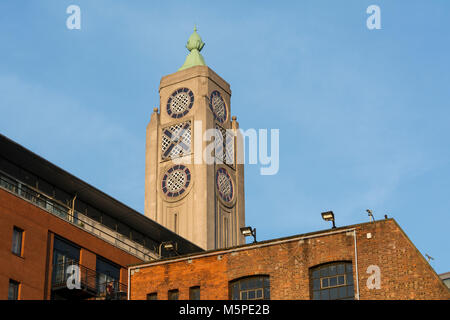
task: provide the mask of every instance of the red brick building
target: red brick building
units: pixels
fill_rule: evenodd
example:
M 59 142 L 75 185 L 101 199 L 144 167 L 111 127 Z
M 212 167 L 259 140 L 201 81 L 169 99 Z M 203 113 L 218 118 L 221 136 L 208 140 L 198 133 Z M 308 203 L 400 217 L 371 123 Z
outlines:
M 47 161 L 0 134 L 0 300 L 13 299 L 95 299 L 109 297 L 113 299 L 125 299 L 127 290 L 127 265 L 158 259 L 160 253 L 165 257 L 172 253 L 164 251 L 160 252 L 162 243 L 168 241 L 175 243 L 179 254 L 183 254 L 201 251 L 198 247 L 174 233 Z M 66 271 L 70 265 L 76 265 L 80 271 L 81 288 L 70 290 L 66 287 L 69 275 Z
M 129 295 L 130 299 L 305 299 L 450 299 L 450 292 L 393 218 L 378 221 L 240 246 L 221 250 L 215 250 L 140 264 L 130 267 Z

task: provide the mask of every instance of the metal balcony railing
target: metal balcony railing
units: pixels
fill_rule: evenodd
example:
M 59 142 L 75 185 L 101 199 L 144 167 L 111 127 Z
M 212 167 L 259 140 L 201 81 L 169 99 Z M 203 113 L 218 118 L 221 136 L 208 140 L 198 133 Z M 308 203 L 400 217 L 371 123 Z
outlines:
M 149 261 L 158 258 L 157 253 L 136 242 L 98 222 L 70 208 L 59 203 L 55 200 L 17 180 L 7 175 L 0 171 L 0 187 L 14 194 L 48 212 L 78 227 L 115 246 L 116 247 L 145 261 Z
M 71 298 L 98 299 L 117 300 L 126 300 L 127 285 L 123 284 L 107 275 L 97 272 L 73 261 L 53 265 L 52 290 L 60 293 L 60 296 L 70 299 Z

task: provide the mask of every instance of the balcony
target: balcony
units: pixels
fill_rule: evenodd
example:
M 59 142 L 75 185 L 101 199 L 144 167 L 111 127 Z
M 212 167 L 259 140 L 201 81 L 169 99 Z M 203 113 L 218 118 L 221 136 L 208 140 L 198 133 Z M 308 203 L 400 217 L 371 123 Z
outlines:
M 48 196 L 36 190 L 5 174 L 0 171 L 0 188 L 4 189 L 32 204 L 40 208 L 97 237 L 126 252 L 144 261 L 149 261 L 158 258 L 158 254 L 155 252 L 117 232 L 94 220 L 85 215 L 78 212 L 62 204 Z
M 77 263 L 71 262 L 69 263 L 64 263 L 53 265 L 52 290 L 52 299 L 59 299 L 80 300 L 85 299 L 108 300 L 127 300 L 127 286 L 112 278 L 107 275 L 97 272 Z M 73 289 L 70 289 L 68 283 L 71 284 L 78 283 L 80 287 L 73 285 Z M 73 269 L 77 269 L 80 272 L 70 272 L 69 266 Z

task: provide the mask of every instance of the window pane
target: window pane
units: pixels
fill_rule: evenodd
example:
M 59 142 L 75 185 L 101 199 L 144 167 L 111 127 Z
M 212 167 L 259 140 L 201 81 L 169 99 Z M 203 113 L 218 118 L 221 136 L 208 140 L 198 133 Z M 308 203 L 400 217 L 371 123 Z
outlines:
M 87 206 L 87 213 L 88 217 L 89 217 L 98 222 L 101 222 L 102 220 L 101 212 L 100 212 L 94 208 L 89 206 Z
M 270 298 L 270 289 L 271 288 L 267 287 L 265 288 L 264 289 L 264 299 L 269 300 Z
M 257 287 L 257 278 L 251 278 L 253 279 L 249 279 L 249 281 L 248 285 L 249 289 L 252 289 Z
M 346 272 L 348 273 L 352 273 L 353 272 L 352 269 L 352 264 L 351 263 L 347 263 L 346 266 Z
M 242 292 L 242 300 L 246 300 L 247 298 L 247 292 Z
M 178 300 L 178 290 L 170 290 L 168 294 L 168 300 Z
M 329 276 L 333 276 L 336 275 L 337 270 L 337 266 L 335 264 L 334 266 L 330 266 L 329 269 Z
M 102 224 L 111 229 L 112 230 L 116 230 L 117 225 L 117 221 L 111 217 L 107 215 L 103 214 L 102 217 Z M 125 236 L 129 237 L 129 234 Z
M 144 245 L 144 236 L 140 233 L 134 230 L 132 230 L 132 240 L 142 245 Z
M 342 274 L 342 276 L 338 276 L 337 280 L 338 278 L 337 284 L 340 285 L 344 285 L 345 283 L 345 278 Z
M 263 297 L 263 293 L 262 289 L 258 289 L 256 293 L 256 298 L 261 299 Z
M 320 289 L 320 279 L 314 279 L 313 282 L 313 289 L 315 290 Z
M 322 277 L 327 276 L 329 275 L 328 271 L 328 267 L 322 267 L 324 268 L 320 269 L 320 276 Z
M 78 199 L 76 199 L 75 204 L 75 210 L 83 214 L 85 214 L 87 209 L 87 205 L 82 201 Z
M 337 266 L 337 274 L 344 274 L 345 272 L 345 264 L 341 264 Z
M 337 284 L 337 277 L 333 277 L 329 279 L 329 285 L 332 286 L 336 286 Z
M 320 291 L 313 291 L 313 300 L 320 300 Z
M 329 300 L 329 289 L 325 289 L 327 290 L 322 290 L 321 293 L 321 300 Z
M 347 284 L 352 285 L 353 283 L 353 274 L 347 274 L 346 281 L 347 279 Z
M 329 286 L 329 282 L 328 278 L 324 278 L 326 279 L 322 279 L 322 288 L 327 288 Z
M 249 291 L 248 294 L 248 299 L 255 299 L 255 291 L 251 290 L 253 291 Z
M 344 285 L 343 287 L 339 287 L 339 294 L 338 298 L 343 298 L 347 297 L 347 289 Z
M 147 300 L 157 300 L 157 294 L 156 292 L 154 293 L 147 294 Z
M 200 287 L 191 287 L 190 289 L 189 296 L 190 300 L 200 300 Z
M 55 189 L 55 198 L 64 204 L 69 205 L 71 204 L 72 197 L 68 194 L 60 189 L 56 188 Z
M 117 232 L 118 232 L 128 238 L 130 238 L 131 229 L 126 225 L 122 223 L 118 222 L 117 223 Z M 111 223 L 113 223 L 112 221 Z
M 313 270 L 312 277 L 315 278 L 319 278 L 319 270 L 315 270 L 314 272 Z
M 54 242 L 54 251 L 59 253 L 68 258 L 75 261 L 79 261 L 80 255 L 80 248 L 73 245 L 67 241 L 59 238 L 55 237 Z
M 337 299 L 338 297 L 338 288 L 333 288 L 331 289 L 330 290 L 330 299 L 333 300 Z
M 8 296 L 8 300 L 18 300 L 18 293 L 19 283 L 15 281 L 11 280 L 10 279 L 9 285 Z
M 347 291 L 347 295 L 350 297 L 354 297 L 354 286 L 352 285 L 353 286 L 348 286 L 347 289 L 348 289 Z
M 13 231 L 12 248 L 12 252 L 15 254 L 20 256 L 22 252 L 22 239 L 23 231 L 17 228 L 14 228 Z
M 104 274 L 118 281 L 120 278 L 120 267 L 119 267 L 113 263 L 105 259 L 98 256 L 96 258 L 96 271 L 100 273 Z

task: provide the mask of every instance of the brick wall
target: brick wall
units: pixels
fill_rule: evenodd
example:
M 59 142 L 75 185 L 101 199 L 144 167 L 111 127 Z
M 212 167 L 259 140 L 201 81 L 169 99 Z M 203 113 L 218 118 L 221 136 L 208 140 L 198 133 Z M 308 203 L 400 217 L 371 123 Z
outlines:
M 189 287 L 201 286 L 201 299 L 229 299 L 228 285 L 231 280 L 252 275 L 270 275 L 270 299 L 310 299 L 310 268 L 322 264 L 337 261 L 348 261 L 353 263 L 353 274 L 355 285 L 357 280 L 356 271 L 358 269 L 358 280 L 361 299 L 450 299 L 449 290 L 445 287 L 436 274 L 393 219 L 329 230 L 338 233 L 326 235 L 326 232 L 270 241 L 226 250 L 208 252 L 190 257 L 157 262 L 137 268 L 132 267 L 130 285 L 131 299 L 146 299 L 147 293 L 158 292 L 158 299 L 167 299 L 168 290 L 179 289 L 179 299 L 189 299 Z M 379 266 L 381 273 L 381 289 L 368 289 L 366 283 L 370 275 L 366 271 L 370 265 Z M 355 257 L 355 241 L 353 228 L 356 232 L 357 252 L 357 269 Z

